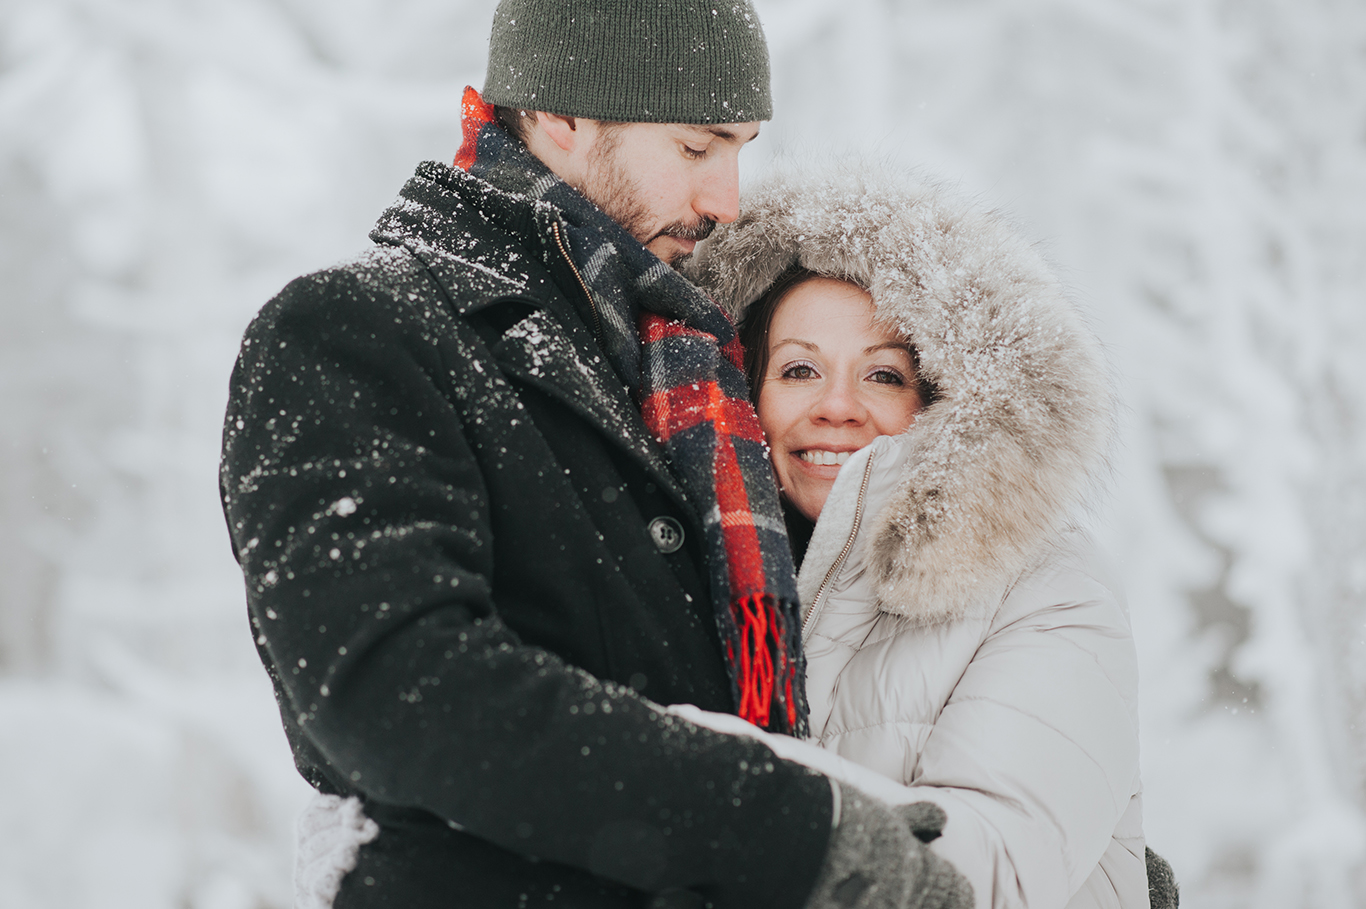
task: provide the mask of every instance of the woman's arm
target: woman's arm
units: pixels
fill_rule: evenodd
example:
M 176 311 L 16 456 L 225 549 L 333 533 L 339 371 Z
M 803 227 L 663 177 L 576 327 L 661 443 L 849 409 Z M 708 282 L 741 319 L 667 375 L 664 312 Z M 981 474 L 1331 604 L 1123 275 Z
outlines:
M 1096 569 L 1097 558 L 1079 535 L 1068 535 L 1067 546 L 1010 591 L 988 637 L 974 656 L 930 732 L 910 781 L 918 796 L 944 807 L 950 822 L 933 848 L 960 868 L 974 884 L 979 906 L 1062 907 L 1091 875 L 1139 788 L 1136 657 L 1125 607 Z

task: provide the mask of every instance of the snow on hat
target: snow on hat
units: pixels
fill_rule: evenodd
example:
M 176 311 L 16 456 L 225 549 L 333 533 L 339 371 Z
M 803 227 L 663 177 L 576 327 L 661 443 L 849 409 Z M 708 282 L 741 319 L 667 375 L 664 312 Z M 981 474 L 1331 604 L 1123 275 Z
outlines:
M 607 121 L 705 124 L 746 122 L 771 119 L 769 56 L 763 31 L 750 0 L 502 0 L 494 16 L 483 99 L 490 104 Z

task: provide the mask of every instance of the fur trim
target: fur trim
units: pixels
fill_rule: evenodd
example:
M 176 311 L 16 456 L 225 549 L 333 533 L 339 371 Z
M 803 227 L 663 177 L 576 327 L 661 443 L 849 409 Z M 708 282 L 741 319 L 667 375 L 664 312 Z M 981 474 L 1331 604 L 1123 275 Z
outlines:
M 1102 474 L 1113 429 L 1113 395 L 1100 348 L 1044 259 L 999 216 L 964 203 L 937 185 L 917 184 L 869 165 L 816 172 L 787 170 L 745 193 L 742 216 L 700 246 L 688 271 L 736 319 L 794 261 L 817 273 L 846 278 L 868 289 L 882 318 L 894 325 L 918 351 L 922 373 L 938 387 L 940 398 L 919 414 L 912 430 L 912 454 L 890 504 L 872 521 L 870 559 L 880 608 L 928 625 L 994 609 L 1002 590 L 1036 559 Z

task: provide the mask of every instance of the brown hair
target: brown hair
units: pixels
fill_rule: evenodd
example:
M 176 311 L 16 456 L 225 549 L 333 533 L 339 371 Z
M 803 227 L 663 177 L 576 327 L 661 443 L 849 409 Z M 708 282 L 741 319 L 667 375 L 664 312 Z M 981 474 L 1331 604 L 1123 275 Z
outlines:
M 822 277 L 845 282 L 864 290 L 861 285 L 842 276 L 820 274 L 795 263 L 781 273 L 767 289 L 746 309 L 738 327 L 738 337 L 744 349 L 744 371 L 750 387 L 751 400 L 757 406 L 769 359 L 769 335 L 773 319 L 780 304 L 792 290 L 809 280 Z M 908 346 L 922 407 L 927 407 L 940 397 L 937 387 L 922 375 L 918 352 L 914 345 Z
M 495 115 L 502 129 L 526 146 L 529 137 L 530 121 L 536 114 L 532 111 L 502 106 L 494 106 Z
M 532 110 L 499 106 L 494 106 L 495 118 L 503 130 L 515 138 L 524 145 L 528 144 L 532 124 L 537 116 L 537 112 Z M 619 121 L 597 121 L 605 141 L 610 141 L 614 144 L 605 150 L 609 153 L 619 139 L 618 133 L 627 123 Z
M 757 405 L 760 390 L 769 360 L 769 350 L 768 337 L 772 321 L 779 305 L 788 294 L 799 285 L 820 275 L 795 263 L 782 273 L 746 310 L 738 327 L 738 335 L 744 350 L 744 371 L 749 384 L 752 401 Z

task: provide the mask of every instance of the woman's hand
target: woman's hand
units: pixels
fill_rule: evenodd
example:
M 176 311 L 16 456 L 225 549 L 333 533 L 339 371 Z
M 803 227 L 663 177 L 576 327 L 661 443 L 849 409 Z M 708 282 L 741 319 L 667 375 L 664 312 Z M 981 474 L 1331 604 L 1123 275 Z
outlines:
M 905 786 L 810 742 L 783 735 L 769 733 L 733 715 L 706 711 L 686 703 L 663 708 L 670 714 L 693 723 L 725 734 L 749 736 L 760 740 L 779 757 L 807 766 L 839 782 L 848 784 L 892 806 L 926 801 L 925 791 Z

